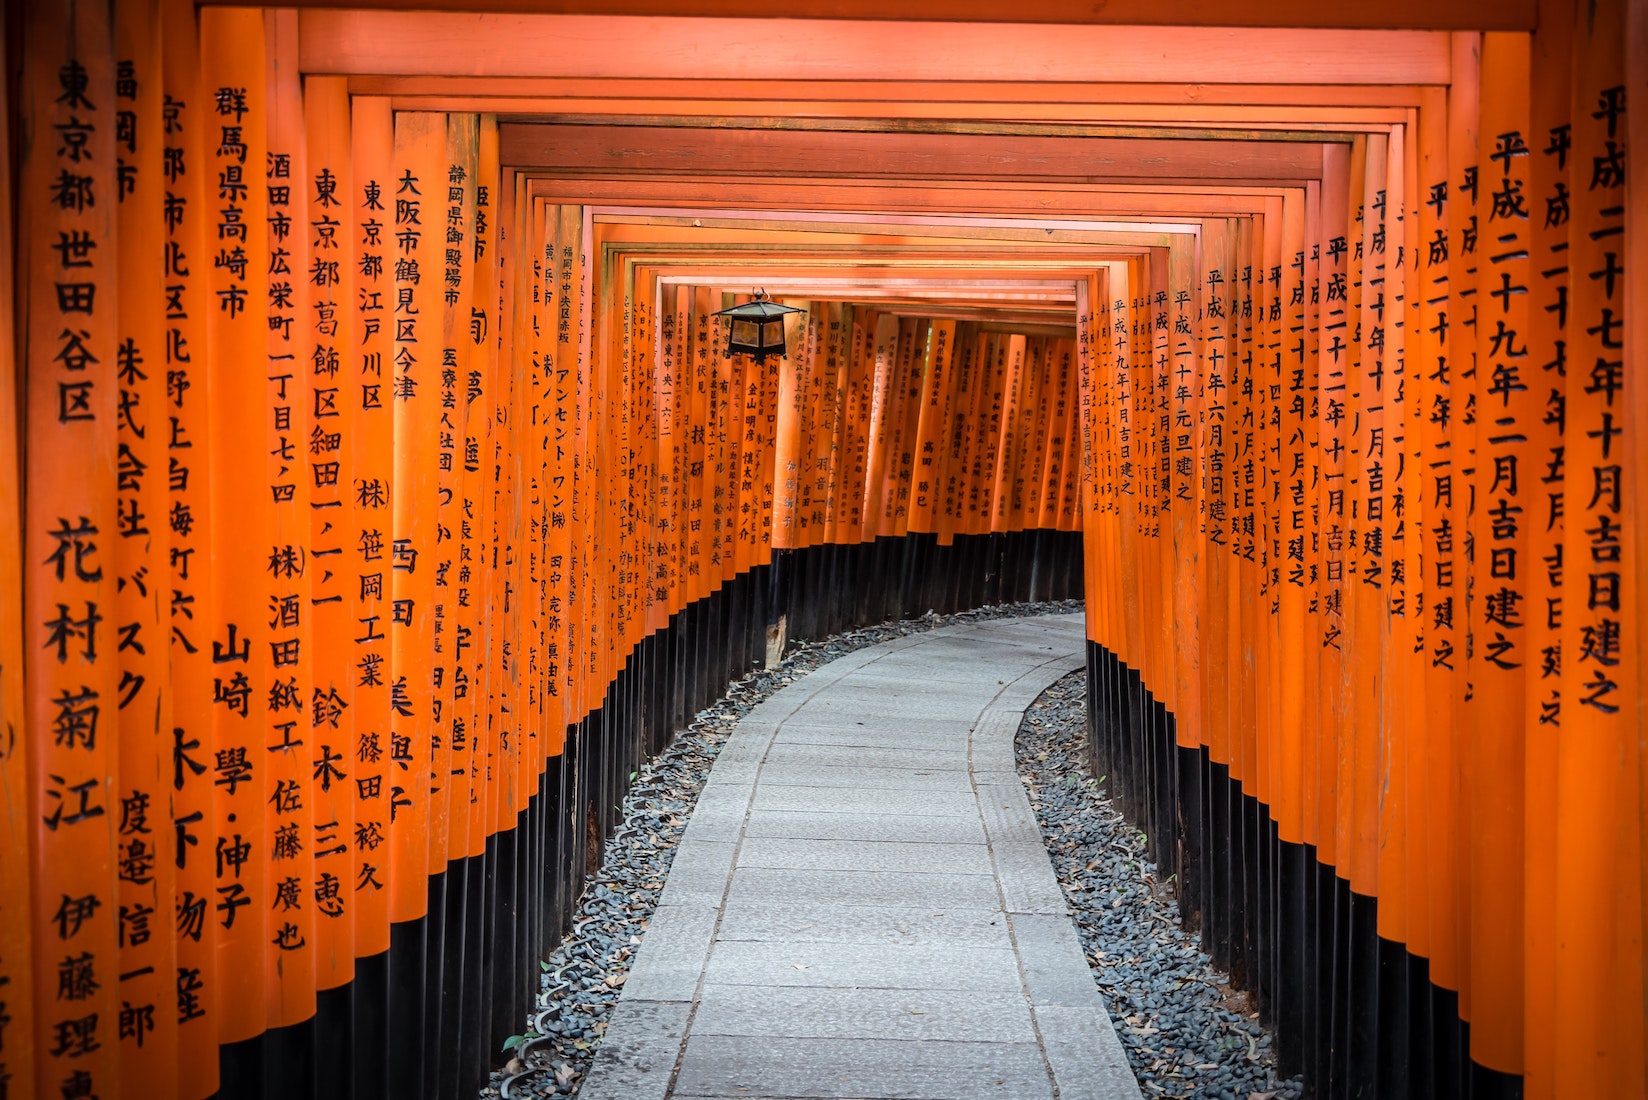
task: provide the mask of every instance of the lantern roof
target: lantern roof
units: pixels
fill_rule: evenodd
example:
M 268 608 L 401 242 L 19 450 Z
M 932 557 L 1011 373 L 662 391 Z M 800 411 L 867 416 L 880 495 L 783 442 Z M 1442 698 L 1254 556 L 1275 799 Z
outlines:
M 737 320 L 761 322 L 783 317 L 788 314 L 807 312 L 802 309 L 774 302 L 764 291 L 756 291 L 752 300 L 715 312 L 714 316 L 729 316 Z

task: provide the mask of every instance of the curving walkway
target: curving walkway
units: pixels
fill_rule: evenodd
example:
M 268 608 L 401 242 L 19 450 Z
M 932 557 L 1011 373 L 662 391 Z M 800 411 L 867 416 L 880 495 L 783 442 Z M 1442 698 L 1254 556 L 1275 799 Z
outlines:
M 660 902 L 581 1096 L 585 1100 L 776 1098 L 983 1098 L 1087 1100 L 1140 1096 L 1096 991 L 1013 762 L 1013 738 L 1024 710 L 1048 684 L 1083 664 L 1082 619 L 1072 615 L 965 624 L 900 639 L 845 656 L 771 697 L 744 719 L 715 764 L 676 856 Z

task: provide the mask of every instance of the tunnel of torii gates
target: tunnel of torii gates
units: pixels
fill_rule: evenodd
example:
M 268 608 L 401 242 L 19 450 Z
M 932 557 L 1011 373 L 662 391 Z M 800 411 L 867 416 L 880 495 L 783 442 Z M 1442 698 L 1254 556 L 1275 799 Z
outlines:
M 1085 594 L 1093 766 L 1152 844 L 1188 920 L 1276 1029 L 1282 1064 L 1323 1097 L 1644 1097 L 1643 474 L 1648 447 L 1642 175 L 1625 151 L 1648 146 L 1648 13 L 1633 0 L 1053 4 L 1019 15 L 976 0 L 845 0 L 772 20 L 748 1 L 592 0 L 512 13 L 199 7 L 187 0 L 13 0 L 6 11 L 7 111 L 0 394 L 0 709 L 0 1096 L 58 1098 L 460 1097 L 521 1022 L 635 767 L 735 679 L 797 640 L 905 614 Z M 796 306 L 787 359 L 727 356 L 720 310 L 760 287 Z

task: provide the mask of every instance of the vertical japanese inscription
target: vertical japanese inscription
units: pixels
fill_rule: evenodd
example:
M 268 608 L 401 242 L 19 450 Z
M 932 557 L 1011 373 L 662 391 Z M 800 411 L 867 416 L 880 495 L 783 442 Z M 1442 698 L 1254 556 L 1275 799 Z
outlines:
M 268 582 L 275 509 L 269 474 L 271 426 L 268 309 L 271 264 L 267 172 L 264 24 L 259 11 L 207 11 L 201 17 L 204 110 L 208 276 L 206 365 L 211 429 L 207 442 L 212 516 L 234 518 L 208 526 L 214 598 L 204 646 L 212 664 L 213 736 L 200 750 L 214 789 L 213 812 L 188 856 L 210 861 L 213 882 L 205 913 L 216 922 L 217 965 L 196 974 L 179 973 L 179 1001 L 212 995 L 221 1014 L 219 1036 L 227 1042 L 259 1034 L 266 1025 L 264 990 L 272 927 L 267 882 L 270 854 L 264 827 L 275 785 L 269 766 L 269 704 L 276 677 Z M 289 563 L 294 575 L 306 565 L 295 558 Z
M 352 465 L 348 487 L 351 522 L 343 534 L 343 574 L 350 615 L 347 677 L 352 685 L 349 792 L 354 799 L 348 882 L 357 954 L 364 956 L 387 950 L 390 924 L 389 890 L 391 789 L 402 769 L 392 765 L 395 667 L 389 637 L 394 597 L 388 556 L 393 473 L 392 359 L 395 351 L 392 312 L 396 241 L 393 234 L 392 117 L 387 100 L 355 96 L 350 103 L 351 178 L 344 193 L 344 213 L 338 216 L 352 242 L 352 338 L 340 347 L 340 399 L 352 408 Z
M 426 834 L 435 723 L 435 633 L 437 512 L 439 505 L 440 373 L 444 300 L 442 242 L 445 219 L 446 136 L 445 115 L 403 111 L 395 116 L 392 179 L 382 198 L 392 220 L 384 231 L 394 291 L 387 321 L 392 328 L 393 350 L 390 385 L 394 423 L 392 522 L 376 553 L 392 595 L 388 627 L 393 669 L 389 682 L 390 728 L 385 785 L 391 843 L 391 917 L 397 921 L 422 916 L 427 906 L 426 876 L 430 856 Z
M 215 123 L 199 78 L 198 33 L 192 4 L 167 3 L 163 26 L 164 73 L 161 118 L 164 327 L 164 461 L 167 483 L 168 567 L 162 581 L 168 604 L 167 632 L 173 694 L 172 724 L 166 735 L 169 811 L 163 818 L 175 873 L 175 894 L 153 914 L 128 911 L 120 928 L 129 942 L 169 927 L 176 934 L 175 989 L 164 1005 L 174 1013 L 179 1048 L 217 1042 L 214 996 L 216 878 L 210 852 L 216 816 L 212 747 L 218 665 L 213 662 L 209 635 L 214 622 L 210 530 L 213 473 L 209 457 L 208 286 L 208 232 L 216 233 L 208 202 L 205 138 Z M 179 1087 L 204 1096 L 218 1087 L 215 1059 L 179 1059 Z
M 329 702 L 316 694 L 313 583 L 330 571 L 335 554 L 316 555 L 312 540 L 312 492 L 329 493 L 336 470 L 325 451 L 314 451 L 316 338 L 311 325 L 307 160 L 302 95 L 296 74 L 296 21 L 290 12 L 274 12 L 265 16 L 269 68 L 266 77 L 267 143 L 260 182 L 267 210 L 267 278 L 264 314 L 266 471 L 272 519 L 266 563 L 264 614 L 271 671 L 262 757 L 265 769 L 266 845 L 268 1026 L 285 1026 L 310 1017 L 314 1009 L 315 920 L 314 863 L 319 847 L 335 847 L 335 829 L 315 829 L 331 820 L 316 814 L 320 783 L 332 783 L 336 760 L 314 757 L 319 743 L 311 715 L 318 704 L 323 714 Z
M 37 1038 L 39 1090 L 113 1089 L 118 1040 L 117 882 L 111 864 L 119 822 L 114 781 L 119 733 L 116 580 L 120 556 L 114 488 L 118 444 L 117 197 L 115 60 L 109 8 L 36 6 L 24 13 L 22 115 L 26 122 L 20 198 L 28 271 L 39 274 L 24 281 L 28 340 L 22 352 L 29 385 L 25 431 L 31 481 L 26 514 L 24 610 L 27 728 L 39 732 L 29 758 L 36 974 L 33 1016 Z
M 1562 892 L 1619 861 L 1637 860 L 1632 763 L 1638 750 L 1636 668 L 1641 637 L 1634 614 L 1642 571 L 1632 531 L 1631 501 L 1641 508 L 1640 466 L 1630 461 L 1625 433 L 1632 405 L 1640 407 L 1641 363 L 1632 368 L 1626 349 L 1627 293 L 1640 272 L 1627 272 L 1628 222 L 1642 213 L 1628 201 L 1627 173 L 1642 171 L 1627 158 L 1627 134 L 1640 104 L 1628 95 L 1619 27 L 1631 5 L 1611 2 L 1577 6 L 1574 28 L 1568 239 L 1569 296 L 1566 347 L 1561 658 L 1562 725 L 1558 754 L 1558 850 L 1564 857 L 1557 879 L 1556 1079 L 1597 1093 L 1626 1092 L 1639 1084 L 1643 1061 L 1640 968 L 1617 965 L 1628 952 L 1639 952 L 1640 899 L 1631 888 L 1563 898 Z
M 352 486 L 356 452 L 354 388 L 350 377 L 357 316 L 352 304 L 356 245 L 348 210 L 353 181 L 348 95 L 342 80 L 311 76 L 305 86 L 306 161 L 301 186 L 308 258 L 301 275 L 307 291 L 299 323 L 307 329 L 306 361 L 298 366 L 309 374 L 308 430 L 303 442 L 308 462 L 308 531 L 311 563 L 308 603 L 311 680 L 304 708 L 310 746 L 305 756 L 311 808 L 310 834 L 301 838 L 310 855 L 306 901 L 312 905 L 317 989 L 333 988 L 352 978 L 355 943 L 351 856 L 357 772 L 353 626 L 354 576 L 349 560 L 357 524 Z
M 116 546 L 117 705 L 121 715 L 115 794 L 120 808 L 115 851 L 118 888 L 121 1074 L 148 1080 L 159 1093 L 176 1091 L 176 1018 L 169 1005 L 175 963 L 174 940 L 164 915 L 175 892 L 175 868 L 163 778 L 171 754 L 172 692 L 168 646 L 168 482 L 165 475 L 166 437 L 162 429 L 166 376 L 159 363 L 163 336 L 163 288 L 153 278 L 156 257 L 163 257 L 161 56 L 158 4 L 148 0 L 125 0 L 116 8 L 116 215 L 120 259 L 116 487 L 120 537 Z

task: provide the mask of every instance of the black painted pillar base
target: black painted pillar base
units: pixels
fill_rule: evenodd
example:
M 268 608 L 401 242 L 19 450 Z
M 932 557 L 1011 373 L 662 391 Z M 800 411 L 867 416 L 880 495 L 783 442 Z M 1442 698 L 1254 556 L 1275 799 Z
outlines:
M 1377 899 L 1354 893 L 1333 867 L 1320 862 L 1314 846 L 1283 842 L 1267 807 L 1249 795 L 1204 748 L 1175 745 L 1173 716 L 1158 703 L 1137 675 L 1103 647 L 1089 641 L 1087 657 L 1089 760 L 1121 813 L 1147 831 L 1150 856 L 1178 883 L 1180 910 L 1187 927 L 1200 931 L 1203 948 L 1238 987 L 1253 990 L 1262 1018 L 1276 1030 L 1279 1072 L 1305 1075 L 1308 1097 L 1324 1100 L 1521 1100 L 1521 1078 L 1486 1069 L 1469 1058 L 1469 1025 L 1459 1018 L 1457 994 L 1431 984 L 1428 962 L 1377 933 Z

